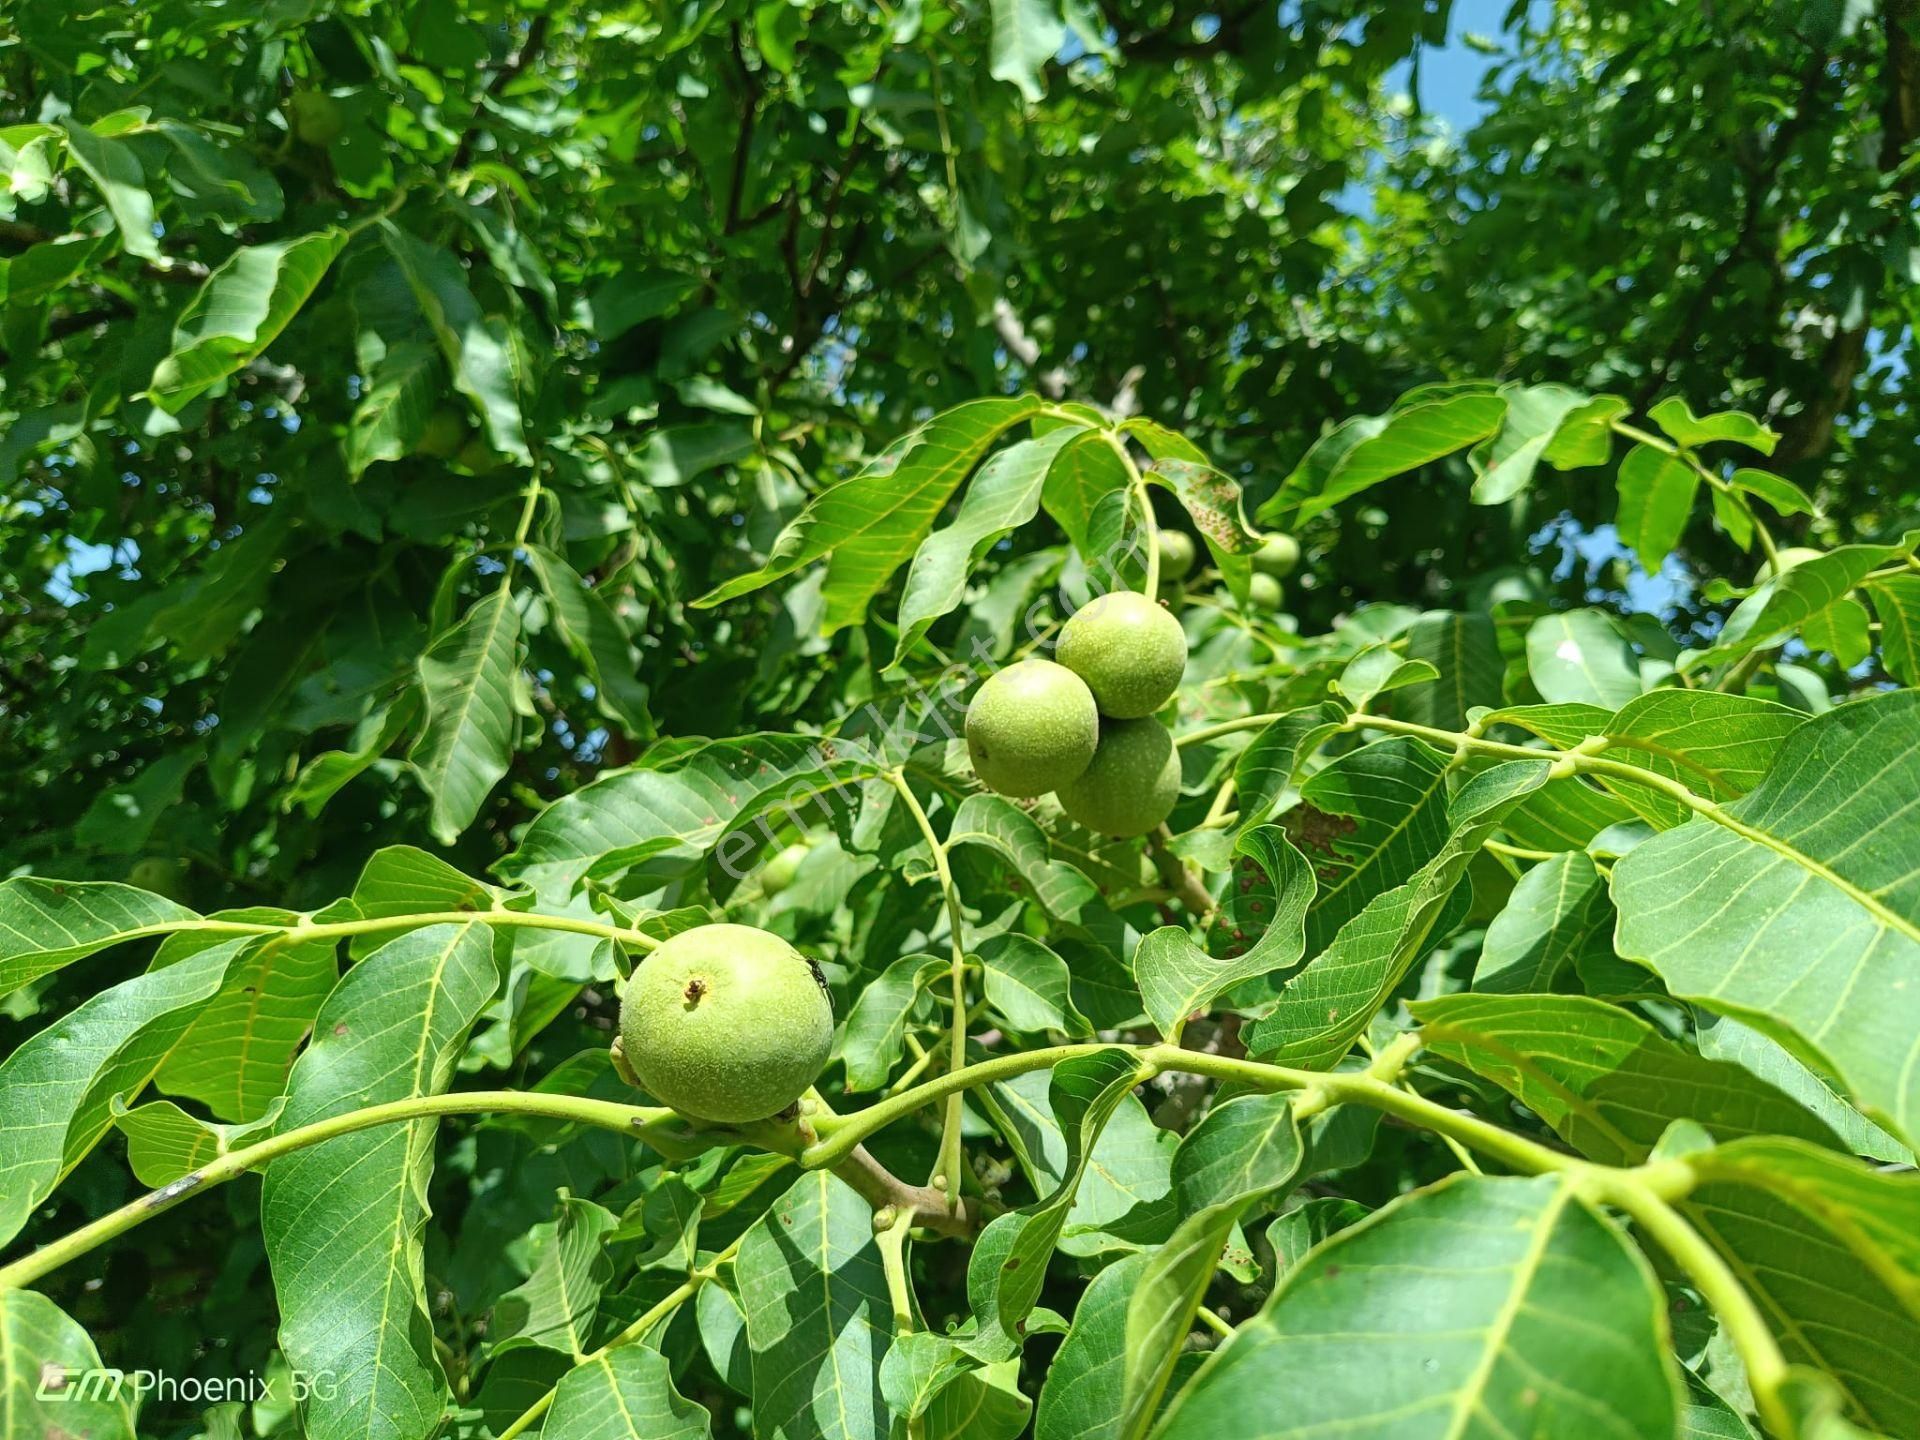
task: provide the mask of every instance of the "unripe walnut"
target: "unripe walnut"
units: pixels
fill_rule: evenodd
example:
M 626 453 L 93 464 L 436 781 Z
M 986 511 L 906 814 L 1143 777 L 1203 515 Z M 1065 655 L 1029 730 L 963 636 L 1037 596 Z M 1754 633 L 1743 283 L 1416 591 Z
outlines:
M 824 982 L 813 964 L 778 936 L 746 925 L 716 924 L 685 931 L 664 942 L 638 965 L 626 984 L 621 1003 L 620 1042 L 625 1061 L 644 1089 L 682 1114 L 713 1122 L 744 1123 L 773 1117 L 797 1101 L 826 1065 L 833 1041 L 833 1014 Z
M 1117 591 L 1096 598 L 1076 612 L 1062 628 L 1056 653 L 1060 663 L 1081 677 L 1091 690 L 1102 715 L 1120 720 L 1152 715 L 1172 696 L 1184 673 L 1188 646 L 1179 622 L 1168 611 L 1137 592 Z
M 1099 736 L 1099 719 L 1093 695 L 1081 679 L 1062 666 L 1046 660 L 1030 659 L 1015 663 L 987 678 L 970 704 L 964 724 L 969 753 L 976 775 L 997 793 L 1022 799 L 1041 795 L 1077 778 L 1091 761 Z
M 1148 833 L 1165 820 L 1178 800 L 1181 775 L 1178 754 L 1169 731 L 1154 717 L 1103 722 L 1100 744 L 1087 771 L 1072 784 L 1061 788 L 1057 796 L 1067 816 L 1077 823 L 1104 836 L 1129 837 Z

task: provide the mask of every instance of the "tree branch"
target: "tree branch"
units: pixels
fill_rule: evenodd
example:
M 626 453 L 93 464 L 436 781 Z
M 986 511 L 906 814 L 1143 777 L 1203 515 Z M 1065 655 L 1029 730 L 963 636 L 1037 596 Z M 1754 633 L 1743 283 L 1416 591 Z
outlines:
M 890 1207 L 896 1214 L 911 1211 L 918 1227 L 952 1238 L 972 1238 L 989 1217 L 982 1202 L 964 1196 L 951 1201 L 947 1193 L 929 1186 L 908 1184 L 887 1170 L 863 1145 L 856 1145 L 847 1157 L 833 1165 L 832 1171 L 871 1204 L 877 1212 Z

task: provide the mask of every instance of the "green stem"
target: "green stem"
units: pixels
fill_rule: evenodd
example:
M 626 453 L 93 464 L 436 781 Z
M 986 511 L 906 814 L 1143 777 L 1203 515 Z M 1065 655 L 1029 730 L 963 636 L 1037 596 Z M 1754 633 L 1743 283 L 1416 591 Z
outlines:
M 1134 460 L 1123 435 L 1111 429 L 1100 432 L 1101 436 L 1119 458 L 1127 473 L 1133 497 L 1140 512 L 1146 552 L 1144 592 L 1149 600 L 1157 599 L 1160 568 L 1157 521 L 1153 510 L 1149 488 L 1143 474 Z
M 181 932 L 212 935 L 281 936 L 287 943 L 329 940 L 444 924 L 474 923 L 505 928 L 525 928 L 555 930 L 613 940 L 649 952 L 662 942 L 639 930 L 573 917 L 497 909 L 493 910 L 428 912 L 338 922 L 314 923 L 304 915 L 291 925 L 206 919 L 142 927 L 117 937 L 122 942 Z
M 912 1297 L 907 1265 L 906 1249 L 914 1218 L 910 1207 L 875 1216 L 876 1246 L 880 1252 L 894 1316 L 895 1334 L 910 1334 L 914 1329 Z
M 1605 1198 L 1631 1217 L 1687 1275 L 1716 1314 L 1744 1364 L 1759 1416 L 1765 1428 L 1775 1436 L 1787 1437 L 1794 1432 L 1781 1392 L 1789 1366 L 1760 1310 L 1726 1261 L 1666 1199 L 1645 1186 L 1617 1185 Z
M 901 770 L 889 772 L 888 781 L 902 798 L 924 838 L 933 859 L 946 910 L 950 933 L 949 981 L 952 1000 L 949 1043 L 949 1069 L 951 1074 L 965 1067 L 968 1012 L 965 981 L 966 967 L 963 927 L 964 921 L 945 843 L 937 835 L 926 812 Z M 959 1207 L 964 1163 L 962 1143 L 963 1103 L 961 1092 L 956 1090 L 947 1102 L 935 1175 L 943 1179 L 950 1211 Z
M 403 1099 L 365 1108 L 293 1129 L 251 1146 L 222 1155 L 177 1180 L 54 1241 L 0 1269 L 0 1291 L 23 1287 L 183 1201 L 294 1151 L 375 1126 L 454 1114 L 513 1113 L 586 1124 L 643 1139 L 661 1135 L 666 1126 L 679 1124 L 674 1112 L 660 1108 L 631 1106 L 584 1097 L 504 1091 L 477 1091 Z
M 1771 563 L 1777 560 L 1776 543 L 1765 525 L 1744 494 L 1701 462 L 1693 452 L 1670 441 L 1627 423 L 1615 420 L 1610 427 L 1615 433 L 1678 459 L 1689 466 L 1712 488 L 1724 494 L 1742 511 L 1753 526 L 1767 560 Z

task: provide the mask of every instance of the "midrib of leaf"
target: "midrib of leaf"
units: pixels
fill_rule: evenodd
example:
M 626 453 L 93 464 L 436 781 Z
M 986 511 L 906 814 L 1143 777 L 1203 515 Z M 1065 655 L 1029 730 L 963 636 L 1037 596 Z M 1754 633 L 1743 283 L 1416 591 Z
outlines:
M 1516 1267 L 1513 1287 L 1487 1331 L 1487 1342 L 1472 1374 L 1462 1388 L 1446 1436 L 1446 1440 L 1462 1440 L 1470 1415 L 1481 1410 L 1484 1393 L 1505 1342 L 1524 1307 L 1526 1295 L 1543 1262 L 1558 1218 L 1573 1196 L 1571 1186 L 1563 1184 L 1557 1188 L 1552 1201 L 1543 1208 L 1522 1263 Z
M 607 1377 L 608 1387 L 631 1434 L 637 1437 L 641 1434 L 636 1417 L 627 1405 L 617 1379 L 609 1362 L 602 1355 L 597 1362 Z
M 511 606 L 511 598 L 510 593 L 493 605 L 494 612 L 484 643 L 477 648 L 476 664 L 473 672 L 475 683 L 462 686 L 463 693 L 458 709 L 458 721 L 453 728 L 456 733 L 466 730 L 478 688 L 478 678 L 483 670 L 503 618 Z M 456 744 L 446 748 L 444 760 L 434 768 L 439 773 L 451 767 L 453 757 L 460 749 Z M 507 593 L 510 587 L 503 585 L 500 590 Z
M 408 1187 L 422 1152 L 422 1136 L 432 1129 L 433 1121 L 414 1120 L 407 1123 L 407 1164 L 398 1176 L 392 1193 L 397 1203 L 386 1268 L 381 1309 L 382 1316 L 392 1316 L 392 1289 L 401 1267 L 399 1261 L 406 1234 L 405 1215 Z M 457 926 L 435 965 L 416 1052 L 414 1076 L 409 1092 L 417 1096 L 425 1093 L 425 1074 L 435 1009 L 451 957 L 471 927 Z M 373 1369 L 376 1379 L 384 1367 L 385 1341 L 395 1327 L 391 1324 L 381 1325 L 376 1341 Z M 380 1388 L 377 1382 L 369 1386 L 367 1419 L 369 1434 L 374 1432 Z
M 1725 780 L 1724 772 L 1715 769 L 1686 754 L 1633 735 L 1607 736 L 1609 747 L 1636 750 L 1659 756 L 1701 777 L 1710 784 L 1730 789 Z
M 1480 1031 L 1456 1031 L 1442 1022 L 1429 1022 L 1422 1027 L 1422 1033 L 1450 1039 L 1459 1044 L 1479 1048 L 1498 1056 L 1535 1081 L 1566 1104 L 1569 1110 L 1587 1120 L 1619 1145 L 1624 1154 L 1640 1153 L 1645 1147 L 1620 1131 L 1590 1102 L 1539 1068 L 1533 1060 Z
M 822 1287 L 822 1314 L 829 1321 L 826 1353 L 833 1372 L 833 1393 L 840 1420 L 840 1433 L 852 1434 L 845 1396 L 845 1386 L 838 1361 L 837 1340 L 841 1329 L 833 1324 L 833 1276 L 835 1272 L 831 1257 L 831 1226 L 828 1222 L 830 1200 L 827 1191 L 829 1181 L 826 1171 L 818 1175 L 820 1222 L 820 1261 L 817 1273 Z

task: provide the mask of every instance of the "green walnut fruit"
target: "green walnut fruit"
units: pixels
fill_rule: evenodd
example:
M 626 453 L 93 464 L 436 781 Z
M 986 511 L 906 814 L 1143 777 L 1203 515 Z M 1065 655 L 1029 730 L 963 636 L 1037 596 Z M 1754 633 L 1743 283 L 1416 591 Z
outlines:
M 345 126 L 345 114 L 338 101 L 323 92 L 314 90 L 299 90 L 292 95 L 290 103 L 294 134 L 302 143 L 317 147 L 326 146 L 339 137 Z
M 1291 535 L 1277 531 L 1269 536 L 1258 551 L 1251 556 L 1251 563 L 1256 571 L 1277 578 L 1284 578 L 1292 573 L 1299 563 L 1301 553 L 1298 543 Z
M 1187 643 L 1179 622 L 1168 611 L 1137 592 L 1115 591 L 1095 599 L 1075 613 L 1062 628 L 1056 652 L 1059 662 L 1085 681 L 1103 715 L 1119 720 L 1153 715 L 1173 694 L 1181 679 L 1187 662 Z
M 984 682 L 970 704 L 964 725 L 968 749 L 975 774 L 993 790 L 1010 797 L 1033 797 L 1055 790 L 1077 778 L 1092 760 L 1099 740 L 1099 718 L 1093 694 L 1082 679 L 1059 663 L 1030 658 L 1001 669 Z
M 1256 573 L 1249 578 L 1248 597 L 1248 609 L 1264 612 L 1278 611 L 1283 604 L 1284 590 L 1280 582 L 1270 574 Z
M 1190 573 L 1195 563 L 1197 552 L 1193 539 L 1182 530 L 1162 530 L 1157 533 L 1160 559 L 1160 577 L 1162 581 L 1179 581 Z
M 761 871 L 761 887 L 764 895 L 773 896 L 785 891 L 792 883 L 800 866 L 810 851 L 810 847 L 802 843 L 795 843 L 787 846 L 775 855 Z
M 1170 732 L 1156 718 L 1145 718 L 1105 721 L 1094 759 L 1080 778 L 1059 790 L 1058 798 L 1065 813 L 1078 824 L 1105 836 L 1128 837 L 1146 834 L 1168 818 L 1178 798 L 1182 768 Z
M 1811 547 L 1787 547 L 1777 551 L 1780 572 L 1783 573 L 1809 560 L 1818 558 L 1827 552 Z M 1772 561 L 1763 561 L 1755 575 L 1753 583 L 1757 585 L 1772 579 L 1775 573 L 1775 567 Z
M 716 924 L 685 931 L 667 940 L 641 962 L 627 982 L 621 1005 L 620 1038 L 624 1059 L 644 1089 L 680 1113 L 715 1123 L 746 1123 L 776 1116 L 796 1101 L 826 1066 L 835 1030 L 831 1004 L 822 978 L 813 964 L 778 936 L 749 926 Z
M 146 857 L 134 863 L 129 872 L 128 881 L 134 886 L 176 901 L 182 899 L 184 892 L 185 867 L 177 860 L 160 857 Z
M 459 453 L 467 440 L 468 428 L 464 414 L 451 406 L 440 406 L 431 413 L 414 448 L 416 454 L 439 458 L 449 458 Z

